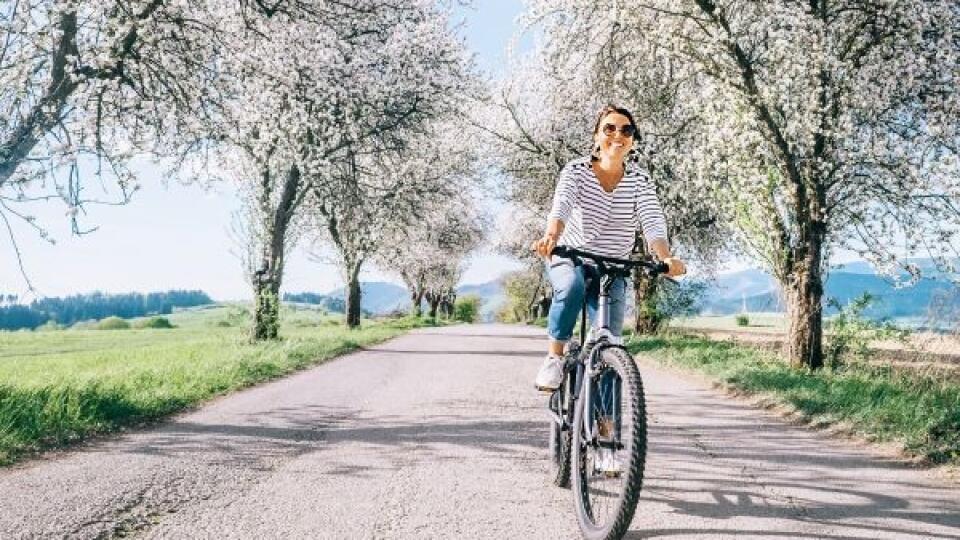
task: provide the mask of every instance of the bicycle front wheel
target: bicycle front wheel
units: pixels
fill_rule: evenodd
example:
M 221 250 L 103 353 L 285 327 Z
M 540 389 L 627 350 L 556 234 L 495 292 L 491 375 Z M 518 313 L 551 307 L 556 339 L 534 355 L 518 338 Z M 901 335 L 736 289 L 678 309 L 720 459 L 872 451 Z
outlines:
M 621 538 L 628 528 L 634 515 L 642 485 L 645 464 L 647 431 L 644 395 L 640 375 L 632 358 L 623 349 L 612 347 L 603 349 L 596 374 L 582 384 L 590 385 L 590 399 L 577 404 L 573 427 L 572 460 L 574 469 L 573 484 L 577 517 L 583 536 L 590 540 L 609 540 Z M 588 387 L 584 386 L 580 395 L 584 397 Z

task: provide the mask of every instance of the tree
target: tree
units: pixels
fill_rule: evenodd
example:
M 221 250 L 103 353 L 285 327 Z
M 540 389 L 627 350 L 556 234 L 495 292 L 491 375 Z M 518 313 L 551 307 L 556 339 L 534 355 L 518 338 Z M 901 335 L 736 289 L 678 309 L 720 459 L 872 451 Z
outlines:
M 542 47 L 518 66 L 489 100 L 475 124 L 484 134 L 494 166 L 510 180 L 500 195 L 515 208 L 500 248 L 528 262 L 531 273 L 541 266 L 528 245 L 542 233 L 544 216 L 548 213 L 559 172 L 568 160 L 589 153 L 596 113 L 604 104 L 615 103 L 633 110 L 640 132 L 633 160 L 651 172 L 668 221 L 668 231 L 676 252 L 711 269 L 722 251 L 731 247 L 722 212 L 708 192 L 700 188 L 700 177 L 677 176 L 663 150 L 683 148 L 677 134 L 666 135 L 660 121 L 677 107 L 669 97 L 670 80 L 651 76 L 645 80 L 625 82 L 615 67 L 626 52 L 618 48 L 632 42 L 616 32 L 604 10 L 592 10 L 585 3 L 574 17 L 551 11 L 552 17 L 540 17 L 534 10 L 524 22 L 536 26 L 545 36 Z M 637 272 L 636 304 L 651 303 L 656 296 L 656 284 Z M 652 327 L 639 309 L 634 327 L 639 331 Z
M 217 2 L 173 2 L 158 0 L 78 2 L 70 0 L 5 1 L 0 8 L 0 214 L 7 229 L 25 279 L 29 285 L 9 219 L 17 216 L 38 232 L 41 238 L 53 242 L 46 228 L 29 214 L 29 203 L 61 199 L 66 206 L 74 235 L 92 231 L 77 224 L 86 204 L 101 202 L 126 203 L 138 186 L 136 176 L 127 163 L 136 153 L 155 150 L 164 138 L 181 130 L 181 122 L 206 111 L 208 83 L 216 76 L 210 62 L 219 34 L 214 22 L 223 6 Z M 100 201 L 87 194 L 87 183 L 94 177 L 113 180 L 118 191 L 113 201 Z
M 614 11 L 619 30 L 635 37 L 634 53 L 622 66 L 623 73 L 669 68 L 678 82 L 674 90 L 685 117 L 697 123 L 684 154 L 676 161 L 677 172 L 712 171 L 713 193 L 722 198 L 737 223 L 741 240 L 774 273 L 786 295 L 790 320 L 787 354 L 794 365 L 822 367 L 822 309 L 823 279 L 830 253 L 841 248 L 855 250 L 883 270 L 904 269 L 916 278 L 920 271 L 904 257 L 925 252 L 951 271 L 950 256 L 956 256 L 960 214 L 954 202 L 960 190 L 957 150 L 960 101 L 954 84 L 960 72 L 959 6 L 952 1 L 852 2 L 764 2 L 693 0 L 680 4 L 665 1 L 619 2 L 540 1 L 534 9 L 569 9 L 569 13 L 607 8 Z
M 538 300 L 545 298 L 539 294 L 545 284 L 542 267 L 534 266 L 511 272 L 501 277 L 505 299 L 495 315 L 497 320 L 506 323 L 529 322 L 546 314 L 546 310 L 540 310 Z
M 461 86 L 450 88 L 447 96 L 434 96 L 436 100 L 447 99 L 448 112 L 442 117 L 394 131 L 393 148 L 380 145 L 357 145 L 349 147 L 345 159 L 329 169 L 325 180 L 317 182 L 310 210 L 316 241 L 333 246 L 347 286 L 347 327 L 359 326 L 360 300 L 359 272 L 366 261 L 403 237 L 407 229 L 419 226 L 422 217 L 456 197 L 474 183 L 476 155 L 469 144 L 450 143 L 447 134 L 459 124 L 460 96 L 476 87 L 475 79 L 466 76 L 459 79 Z
M 420 226 L 421 217 L 457 196 L 469 183 L 474 160 L 469 149 L 457 150 L 444 139 L 448 125 L 425 129 L 423 134 L 407 130 L 410 137 L 398 150 L 374 149 L 361 154 L 355 146 L 348 150 L 346 159 L 330 168 L 325 179 L 317 182 L 309 208 L 317 241 L 333 246 L 347 286 L 347 326 L 353 328 L 360 324 L 360 291 L 359 274 L 363 264 L 371 257 L 397 239 L 405 229 Z
M 286 9 L 265 20 L 235 19 L 232 29 L 231 55 L 224 59 L 224 95 L 231 96 L 213 127 L 222 164 L 238 181 L 247 184 L 249 215 L 256 219 L 245 224 L 248 261 L 255 301 L 252 335 L 254 339 L 275 338 L 285 254 L 295 240 L 296 219 L 302 204 L 330 176 L 329 170 L 359 145 L 398 148 L 396 132 L 444 113 L 452 88 L 459 88 L 465 63 L 461 48 L 446 25 L 446 16 L 426 1 L 395 5 L 368 0 L 348 5 L 335 1 L 284 5 Z
M 442 302 L 453 307 L 456 297 L 455 290 L 468 255 L 483 243 L 489 225 L 477 206 L 478 197 L 467 185 L 464 190 L 453 192 L 452 197 L 434 200 L 435 206 L 422 215 L 416 225 L 400 230 L 392 242 L 378 253 L 377 260 L 381 268 L 390 268 L 399 274 L 410 291 L 415 316 L 421 315 L 421 301 L 427 300 L 429 307 L 429 316 L 435 318 Z

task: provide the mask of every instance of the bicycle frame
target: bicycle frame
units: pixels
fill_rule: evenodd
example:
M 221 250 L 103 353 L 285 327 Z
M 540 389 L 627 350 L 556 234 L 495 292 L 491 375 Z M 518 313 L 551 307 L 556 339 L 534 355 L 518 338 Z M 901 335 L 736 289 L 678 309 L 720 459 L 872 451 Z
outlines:
M 597 311 L 593 326 L 595 330 L 593 343 L 588 358 L 579 358 L 577 363 L 580 370 L 573 397 L 573 407 L 580 406 L 584 407 L 593 402 L 592 385 L 587 383 L 596 375 L 596 366 L 601 350 L 611 347 L 622 347 L 622 345 L 612 344 L 610 338 L 614 336 L 610 328 L 610 292 L 616 279 L 624 279 L 618 271 L 611 274 L 601 272 L 600 278 Z M 594 422 L 593 415 L 584 414 L 584 440 L 592 440 L 596 438 L 598 429 Z M 586 330 L 587 310 L 586 301 L 581 311 L 580 339 L 584 347 L 588 347 Z M 590 290 L 596 277 L 591 277 L 586 284 L 586 290 Z M 614 438 L 614 446 L 619 445 L 619 441 Z M 583 401 L 578 400 L 583 392 Z M 615 394 L 612 398 L 617 402 Z M 614 385 L 614 392 L 618 391 Z
M 581 309 L 580 332 L 580 341 L 568 354 L 575 356 L 574 362 L 565 366 L 565 370 L 572 372 L 572 383 L 567 396 L 569 402 L 565 404 L 558 403 L 558 411 L 550 410 L 554 420 L 560 424 L 562 431 L 570 428 L 575 407 L 583 403 L 591 403 L 592 396 L 591 385 L 583 383 L 592 379 L 596 372 L 596 363 L 602 350 L 609 347 L 622 347 L 610 342 L 613 334 L 610 328 L 610 292 L 615 280 L 627 277 L 614 270 L 613 275 L 603 272 L 598 276 L 589 276 L 586 284 L 588 292 L 593 288 L 595 279 L 600 279 L 597 312 L 593 327 L 595 329 L 593 342 L 587 343 L 587 309 L 586 301 Z M 586 421 L 584 425 L 586 439 L 593 439 L 597 431 L 591 415 L 585 415 Z M 564 418 L 559 414 L 563 409 L 563 405 L 569 405 L 566 412 L 570 418 Z M 582 352 L 589 346 L 590 354 L 586 357 Z M 584 401 L 580 401 L 582 393 Z
M 579 256 L 592 258 L 596 264 L 589 273 L 585 272 L 585 287 L 588 293 L 593 289 L 595 279 L 600 279 L 597 311 L 593 327 L 596 329 L 593 342 L 587 344 L 587 306 L 585 301 L 581 310 L 580 333 L 580 342 L 567 355 L 576 357 L 572 366 L 568 363 L 564 367 L 565 372 L 572 372 L 572 383 L 566 398 L 569 404 L 567 411 L 568 418 L 561 416 L 565 404 L 557 403 L 558 410 L 549 409 L 553 418 L 564 431 L 570 428 L 576 407 L 591 403 L 592 396 L 591 385 L 585 383 L 596 375 L 596 364 L 602 350 L 611 347 L 623 348 L 622 345 L 612 343 L 611 339 L 614 335 L 610 328 L 610 292 L 616 279 L 625 279 L 630 277 L 632 266 L 644 267 L 653 275 L 667 273 L 668 267 L 663 263 L 639 262 L 598 256 L 567 248 L 557 247 L 553 253 L 558 254 L 564 253 L 572 259 L 576 265 L 584 265 Z M 590 414 L 586 414 L 584 425 L 586 440 L 594 440 L 597 431 Z M 589 355 L 584 357 L 583 350 L 591 346 Z M 615 437 L 614 446 L 620 445 Z M 610 267 L 605 263 L 611 263 L 616 266 Z

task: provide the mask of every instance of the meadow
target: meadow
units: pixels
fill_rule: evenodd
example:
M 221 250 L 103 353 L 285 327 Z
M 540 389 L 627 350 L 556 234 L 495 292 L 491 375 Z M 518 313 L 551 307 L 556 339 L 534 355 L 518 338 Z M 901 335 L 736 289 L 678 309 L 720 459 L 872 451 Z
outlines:
M 248 339 L 248 316 L 244 306 L 227 304 L 177 311 L 167 317 L 175 328 L 136 328 L 138 321 L 133 320 L 131 329 L 100 330 L 95 323 L 79 324 L 67 329 L 35 331 L 0 332 L 0 464 L 9 464 L 33 452 L 69 443 L 94 434 L 115 431 L 125 426 L 154 420 L 197 404 L 213 397 L 310 366 L 366 345 L 381 342 L 427 322 L 409 318 L 380 321 L 363 321 L 360 330 L 344 329 L 341 317 L 327 315 L 315 310 L 285 307 L 281 314 L 281 341 L 251 344 Z

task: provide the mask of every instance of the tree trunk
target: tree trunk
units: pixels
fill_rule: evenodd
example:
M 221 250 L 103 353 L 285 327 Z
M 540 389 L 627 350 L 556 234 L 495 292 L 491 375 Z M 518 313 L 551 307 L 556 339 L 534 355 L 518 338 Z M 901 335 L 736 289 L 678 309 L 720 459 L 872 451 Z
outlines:
M 251 331 L 251 338 L 254 341 L 278 339 L 279 317 L 279 295 L 280 283 L 279 276 L 271 275 L 267 272 L 258 271 L 254 278 L 254 302 L 253 325 Z
M 441 298 L 439 294 L 431 293 L 427 293 L 426 297 L 429 305 L 429 309 L 428 316 L 431 318 L 436 318 L 438 308 Z
M 416 290 L 411 293 L 411 298 L 412 306 L 411 311 L 414 316 L 419 318 L 422 314 L 422 309 L 421 305 L 423 300 L 424 292 L 421 290 Z
M 536 318 L 545 318 L 548 316 L 549 312 L 552 302 L 552 296 L 545 294 L 538 303 L 539 310 Z
M 361 292 L 359 278 L 359 273 L 362 265 L 362 261 L 348 262 L 348 279 L 346 301 L 346 326 L 351 329 L 359 327 L 361 315 Z
M 296 197 L 300 183 L 299 169 L 294 165 L 288 172 L 278 206 L 272 213 L 268 213 L 270 221 L 267 225 L 269 241 L 264 244 L 259 267 L 252 278 L 254 291 L 254 312 L 251 338 L 255 341 L 278 338 L 280 300 L 279 295 L 283 272 L 287 230 L 294 213 Z M 269 197 L 266 193 L 259 203 L 265 206 L 269 204 Z M 269 171 L 263 171 L 264 182 L 269 185 Z
M 656 294 L 658 284 L 656 278 L 651 278 L 639 270 L 634 272 L 635 317 L 634 326 L 635 335 L 649 335 L 657 333 L 661 326 L 663 319 L 656 304 Z
M 823 366 L 822 329 L 822 298 L 823 294 L 822 271 L 822 236 L 814 232 L 805 242 L 803 256 L 798 258 L 790 277 L 785 287 L 790 321 L 786 345 L 787 349 L 786 354 L 792 366 L 797 367 L 805 366 L 811 369 L 818 369 Z
M 447 319 L 452 319 L 454 315 L 454 310 L 456 298 L 456 294 L 454 291 L 450 291 L 447 295 L 444 296 L 443 303 L 443 312 Z

